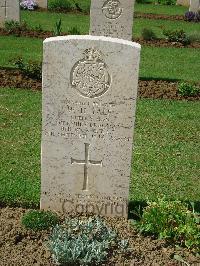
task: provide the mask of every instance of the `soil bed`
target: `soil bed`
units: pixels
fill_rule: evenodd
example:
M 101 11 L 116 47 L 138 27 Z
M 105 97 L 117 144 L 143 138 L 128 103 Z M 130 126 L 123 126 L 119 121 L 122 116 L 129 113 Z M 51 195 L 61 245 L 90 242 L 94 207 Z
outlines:
M 169 15 L 159 14 L 145 13 L 135 12 L 134 17 L 137 18 L 155 19 L 164 20 L 179 21 L 185 20 L 184 16 L 182 15 Z
M 55 265 L 51 259 L 51 255 L 46 246 L 46 242 L 48 239 L 49 231 L 34 232 L 29 230 L 24 229 L 21 225 L 21 218 L 24 213 L 28 211 L 28 210 L 20 208 L 0 208 L 0 262 L 0 266 L 21 266 L 19 265 L 28 266 L 33 265 L 42 266 L 46 265 L 51 266 Z M 120 254 L 110 258 L 104 265 L 123 265 L 131 266 L 129 265 L 144 266 L 178 266 L 182 264 L 173 259 L 175 254 L 180 256 L 192 266 L 199 265 L 200 259 L 196 257 L 185 249 L 181 248 L 177 249 L 171 245 L 171 246 L 164 241 L 158 240 L 148 237 L 141 236 L 131 227 L 129 222 L 123 219 L 105 219 L 106 223 L 115 230 L 116 230 L 123 239 L 129 239 L 129 245 L 131 249 L 131 253 L 130 257 L 126 259 L 124 264 L 121 258 Z
M 165 47 L 184 48 L 200 48 L 200 42 L 194 42 L 188 45 L 184 46 L 182 43 L 178 42 L 170 42 L 165 39 L 161 39 L 151 40 L 147 41 L 141 38 L 135 38 L 133 41 L 140 43 L 142 45 L 154 47 Z M 13 35 L 17 37 L 26 37 L 43 39 L 51 37 L 55 37 L 51 31 L 45 31 L 25 30 L 15 30 L 11 32 L 9 32 L 4 29 L 0 29 L 0 36 L 6 36 Z M 69 34 L 67 33 L 62 33 L 61 35 L 66 36 Z
M 178 84 L 177 82 L 172 82 L 160 80 L 140 80 L 139 83 L 139 97 L 141 98 L 164 99 L 187 100 L 200 100 L 200 94 L 194 97 L 184 97 L 180 96 L 177 92 L 177 88 Z M 21 74 L 19 70 L 5 69 L 0 69 L 0 87 L 17 88 L 29 89 L 34 90 L 41 90 L 42 86 L 42 85 L 41 81 L 35 80 Z

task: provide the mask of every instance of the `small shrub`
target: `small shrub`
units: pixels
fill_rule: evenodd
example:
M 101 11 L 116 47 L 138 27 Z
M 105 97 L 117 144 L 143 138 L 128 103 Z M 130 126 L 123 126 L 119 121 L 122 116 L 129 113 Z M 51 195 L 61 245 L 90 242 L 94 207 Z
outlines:
M 54 229 L 48 243 L 48 246 L 53 255 L 53 258 L 56 263 L 66 265 L 89 265 L 98 264 L 106 261 L 108 254 L 110 254 L 117 248 L 121 249 L 122 253 L 128 249 L 128 243 L 126 240 L 118 242 L 117 238 L 117 234 L 104 224 L 102 220 L 98 218 L 91 218 L 88 220 L 79 220 L 76 218 L 72 219 L 67 219 L 64 225 L 57 225 Z
M 191 43 L 196 42 L 200 42 L 200 32 L 193 32 L 189 34 L 188 37 Z
M 179 42 L 183 44 L 183 45 L 187 45 L 190 44 L 190 40 L 189 38 L 183 30 L 174 30 L 176 31 L 170 30 L 163 30 L 163 34 L 166 36 L 168 41 L 173 42 Z
M 200 20 L 200 11 L 198 12 L 187 11 L 185 14 L 185 20 L 191 22 L 199 22 Z
M 156 0 L 155 4 L 156 2 L 156 4 L 165 5 L 176 5 L 176 0 Z
M 32 210 L 25 214 L 22 218 L 22 225 L 27 229 L 31 229 L 35 231 L 41 230 L 45 230 L 56 225 L 59 221 L 59 220 L 56 214 L 51 213 L 53 212 L 47 211 L 42 211 Z
M 37 61 L 30 60 L 29 62 L 24 62 L 23 58 L 22 57 L 18 57 L 13 60 L 12 61 L 13 65 L 18 69 L 25 75 L 29 77 L 34 79 L 41 80 L 42 76 L 42 63 Z
M 33 29 L 38 32 L 43 32 L 43 28 L 42 28 L 41 24 L 37 24 L 39 25 L 36 25 Z
M 75 27 L 70 28 L 68 31 L 69 34 L 72 35 L 80 35 L 81 34 L 79 29 L 75 26 Z
M 183 83 L 179 83 L 178 88 L 178 93 L 182 96 L 196 96 L 199 92 L 200 94 L 200 88 L 196 86 L 195 85 L 190 83 L 182 82 Z
M 145 40 L 150 41 L 148 40 L 153 40 L 157 39 L 156 35 L 153 31 L 153 30 L 147 28 L 143 28 L 142 33 L 142 38 Z
M 58 20 L 55 24 L 54 32 L 54 36 L 60 36 L 62 31 L 62 21 L 60 18 L 59 21 Z
M 5 21 L 5 22 L 4 26 L 6 31 L 9 33 L 18 34 L 23 31 L 25 31 L 29 28 L 28 27 L 26 22 L 22 22 L 20 25 L 20 23 L 16 21 L 11 20 L 9 21 Z
M 38 8 L 38 3 L 37 5 L 36 1 L 32 0 L 25 0 L 20 3 L 20 7 L 23 9 L 32 11 Z
M 163 199 L 159 199 L 155 202 L 148 202 L 148 206 L 145 208 L 140 221 L 134 223 L 141 232 L 154 235 L 161 239 L 164 238 L 172 241 L 178 244 L 185 246 L 190 249 L 196 252 L 200 251 L 200 220 L 197 214 L 189 210 L 187 205 L 184 204 L 179 201 L 168 201 Z
M 53 9 L 54 10 L 60 11 L 64 10 L 69 11 L 73 10 L 73 6 L 71 2 L 68 0 L 55 0 L 49 3 L 49 9 Z

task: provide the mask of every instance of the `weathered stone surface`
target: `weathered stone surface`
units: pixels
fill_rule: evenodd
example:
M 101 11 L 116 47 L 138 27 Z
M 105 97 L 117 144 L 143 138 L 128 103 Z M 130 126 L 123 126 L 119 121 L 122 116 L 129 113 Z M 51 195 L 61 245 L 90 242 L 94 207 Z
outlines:
M 124 39 L 127 40 L 132 40 L 133 15 L 134 1 L 134 0 L 91 0 L 90 23 L 90 34 L 92 35 L 105 36 Z
M 200 9 L 200 0 L 190 0 L 190 6 L 189 11 L 196 12 L 198 12 Z
M 108 216 L 127 216 L 126 210 L 129 191 L 129 180 L 131 169 L 131 163 L 134 121 L 137 92 L 140 51 L 140 45 L 132 42 L 112 38 L 89 36 L 68 36 L 64 37 L 50 38 L 44 41 L 43 86 L 43 122 L 42 145 L 42 177 L 41 208 L 65 212 L 91 212 Z
M 190 5 L 190 0 L 177 0 L 177 5 L 179 5 L 189 7 Z
M 20 22 L 20 11 L 19 0 L 0 0 L 0 26 L 2 27 L 4 25 L 5 21 L 10 21 L 12 20 Z
M 37 3 L 39 7 L 43 8 L 47 8 L 48 6 L 48 0 L 37 0 Z

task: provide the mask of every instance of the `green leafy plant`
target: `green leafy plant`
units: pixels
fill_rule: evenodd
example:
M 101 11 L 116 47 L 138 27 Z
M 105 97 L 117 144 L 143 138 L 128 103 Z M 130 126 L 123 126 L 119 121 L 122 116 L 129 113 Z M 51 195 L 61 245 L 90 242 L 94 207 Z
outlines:
M 21 73 L 29 77 L 34 79 L 41 80 L 42 76 L 42 62 L 35 61 L 31 60 L 27 62 L 24 61 L 22 57 L 18 57 L 12 60 L 12 63 L 15 67 L 21 71 Z
M 188 35 L 188 37 L 191 43 L 196 42 L 200 42 L 200 32 L 196 32 L 198 31 L 194 32 L 193 32 Z
M 81 34 L 79 28 L 78 30 L 77 26 L 70 28 L 68 31 L 69 34 L 72 35 L 80 35 Z
M 176 31 L 170 30 L 165 30 L 164 28 L 163 33 L 167 38 L 168 41 L 173 42 L 179 42 L 183 44 L 183 45 L 187 45 L 190 44 L 190 39 L 187 35 L 183 30 L 174 30 Z
M 56 225 L 59 221 L 57 215 L 49 211 L 42 211 L 32 210 L 28 212 L 22 217 L 22 225 L 27 229 L 31 229 L 35 231 L 41 230 L 45 230 Z
M 15 34 L 20 35 L 21 32 L 24 31 L 28 30 L 28 27 L 26 22 L 24 22 L 20 23 L 16 21 L 11 20 L 9 21 L 5 21 L 4 26 L 6 31 L 11 34 Z
M 47 8 L 52 9 L 59 11 L 66 10 L 64 11 L 69 11 L 73 10 L 73 4 L 68 0 L 53 0 L 55 1 L 51 1 L 49 4 L 49 7 Z
M 116 232 L 112 230 L 99 218 L 91 218 L 84 220 L 75 219 L 67 219 L 63 225 L 56 225 L 47 245 L 52 253 L 54 261 L 59 264 L 70 265 L 92 265 L 101 263 L 105 261 L 109 254 L 110 254 L 117 248 L 121 248 L 122 254 L 127 248 L 128 243 L 126 241 L 118 243 L 117 236 Z
M 155 4 L 166 5 L 176 5 L 176 0 L 156 0 Z
M 150 41 L 148 40 L 153 40 L 157 39 L 156 34 L 154 33 L 152 29 L 147 28 L 143 28 L 142 33 L 142 38 L 145 40 Z
M 37 24 L 39 25 L 36 25 L 33 29 L 38 32 L 43 32 L 43 29 L 41 24 Z
M 60 19 L 55 23 L 54 34 L 56 36 L 60 36 L 62 31 L 62 20 Z
M 198 215 L 194 211 L 190 211 L 187 205 L 179 201 L 170 201 L 163 199 L 159 199 L 155 202 L 148 202 L 148 206 L 144 210 L 140 221 L 135 222 L 136 227 L 138 228 L 140 232 L 154 235 L 161 239 L 166 239 L 171 240 L 177 244 L 183 245 L 192 250 L 196 252 L 200 252 L 200 220 Z
M 178 93 L 182 96 L 195 96 L 200 93 L 200 88 L 195 85 L 191 83 L 183 82 L 182 82 L 178 84 Z

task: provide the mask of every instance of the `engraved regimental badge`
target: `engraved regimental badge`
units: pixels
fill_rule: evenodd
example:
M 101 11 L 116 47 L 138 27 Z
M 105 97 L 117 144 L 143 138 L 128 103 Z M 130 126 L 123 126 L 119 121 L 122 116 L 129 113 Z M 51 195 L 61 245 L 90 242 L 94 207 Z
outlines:
M 119 0 L 108 0 L 104 2 L 102 9 L 103 14 L 109 19 L 116 19 L 120 17 L 122 13 L 123 9 L 122 10 L 121 4 Z
M 111 80 L 110 76 L 108 72 L 108 68 L 104 61 L 101 59 L 102 55 L 101 52 L 93 48 L 91 48 L 84 51 L 84 58 L 80 60 L 76 63 L 72 69 L 71 74 L 71 85 L 83 96 L 89 98 L 93 98 L 101 96 L 109 89 L 111 84 Z

